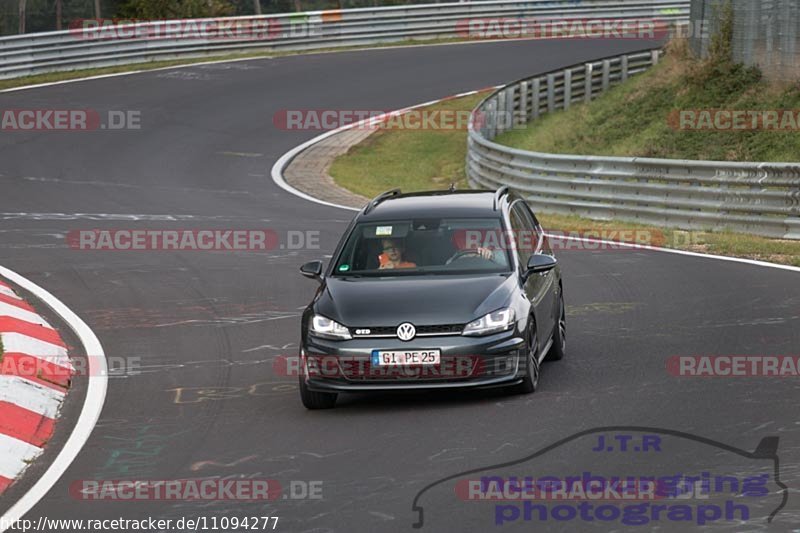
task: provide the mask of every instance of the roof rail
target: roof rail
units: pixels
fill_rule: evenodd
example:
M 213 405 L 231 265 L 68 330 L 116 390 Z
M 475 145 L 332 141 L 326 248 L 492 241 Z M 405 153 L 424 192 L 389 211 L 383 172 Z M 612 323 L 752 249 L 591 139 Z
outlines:
M 401 190 L 398 188 L 381 193 L 368 203 L 364 210 L 364 214 L 366 215 L 385 199 L 401 194 Z
M 509 193 L 509 187 L 505 185 L 499 188 L 495 193 L 493 205 L 493 210 L 497 210 L 499 202 L 502 196 Z

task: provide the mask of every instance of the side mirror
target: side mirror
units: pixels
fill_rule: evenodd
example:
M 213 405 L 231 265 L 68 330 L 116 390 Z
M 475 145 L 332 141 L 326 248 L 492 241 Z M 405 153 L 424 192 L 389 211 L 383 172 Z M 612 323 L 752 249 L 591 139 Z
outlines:
M 534 254 L 530 256 L 527 265 L 527 269 L 526 276 L 535 273 L 543 273 L 552 270 L 557 264 L 557 260 L 553 256 L 542 254 Z
M 300 266 L 300 271 L 303 276 L 313 279 L 319 280 L 322 276 L 323 262 L 319 260 L 308 262 Z

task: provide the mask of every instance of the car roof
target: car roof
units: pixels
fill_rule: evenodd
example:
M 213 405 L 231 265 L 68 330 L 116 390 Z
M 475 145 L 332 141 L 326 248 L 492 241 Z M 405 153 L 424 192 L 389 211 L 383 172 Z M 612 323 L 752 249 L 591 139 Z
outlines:
M 495 191 L 474 190 L 449 191 L 445 190 L 392 195 L 382 200 L 365 214 L 363 209 L 359 216 L 358 221 L 375 221 L 430 217 L 447 217 L 451 218 L 460 217 L 468 218 L 475 217 L 499 217 L 502 213 L 501 209 L 502 203 L 495 210 Z M 509 195 L 504 195 L 501 200 L 506 200 Z

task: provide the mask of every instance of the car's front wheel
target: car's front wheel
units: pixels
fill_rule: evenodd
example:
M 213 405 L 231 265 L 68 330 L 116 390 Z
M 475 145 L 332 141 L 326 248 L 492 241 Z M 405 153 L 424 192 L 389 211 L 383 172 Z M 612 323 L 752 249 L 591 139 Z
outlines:
M 299 380 L 299 384 L 301 399 L 304 406 L 308 409 L 314 410 L 319 409 L 329 409 L 335 406 L 338 394 L 334 393 L 329 393 L 313 391 L 308 388 L 302 375 Z
M 538 357 L 538 343 L 535 324 L 532 320 L 528 330 L 526 346 L 523 350 L 524 360 L 519 363 L 525 365 L 523 380 L 520 384 L 516 386 L 514 392 L 521 394 L 529 394 L 535 392 L 538 386 L 540 371 L 540 365 Z
M 562 289 L 559 296 L 559 306 L 558 321 L 555 325 L 553 336 L 553 343 L 546 357 L 546 360 L 551 361 L 561 360 L 564 357 L 566 348 L 566 320 L 565 307 Z

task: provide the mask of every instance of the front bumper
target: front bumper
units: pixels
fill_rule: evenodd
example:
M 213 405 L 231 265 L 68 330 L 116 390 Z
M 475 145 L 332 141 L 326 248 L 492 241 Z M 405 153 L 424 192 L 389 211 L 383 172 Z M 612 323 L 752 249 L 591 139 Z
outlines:
M 342 392 L 441 389 L 458 389 L 487 388 L 513 385 L 521 382 L 520 367 L 520 354 L 524 350 L 525 341 L 519 332 L 510 331 L 482 337 L 471 337 L 459 335 L 420 337 L 408 342 L 393 338 L 355 339 L 344 341 L 333 341 L 310 336 L 306 339 L 301 347 L 301 376 L 308 389 L 319 392 Z M 371 366 L 372 350 L 427 350 L 440 349 L 441 359 L 440 365 L 426 367 L 419 366 L 397 369 Z

